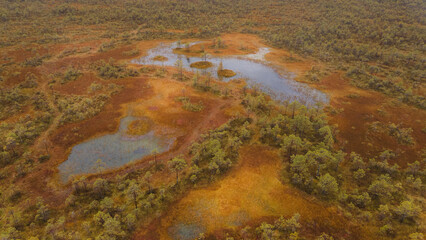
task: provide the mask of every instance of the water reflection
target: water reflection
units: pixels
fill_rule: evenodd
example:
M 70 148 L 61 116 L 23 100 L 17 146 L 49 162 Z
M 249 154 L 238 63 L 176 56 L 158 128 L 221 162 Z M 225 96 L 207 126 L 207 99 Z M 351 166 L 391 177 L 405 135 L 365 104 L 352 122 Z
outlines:
M 237 56 L 229 56 L 221 58 L 210 56 L 207 60 L 213 63 L 213 67 L 200 71 L 205 74 L 209 72 L 215 77 L 220 61 L 223 64 L 223 68 L 232 70 L 237 73 L 234 77 L 223 79 L 228 82 L 231 79 L 242 78 L 246 79 L 249 86 L 255 86 L 268 93 L 276 99 L 292 101 L 297 100 L 306 105 L 312 105 L 318 102 L 327 103 L 328 99 L 327 95 L 320 91 L 312 88 L 305 84 L 297 82 L 293 80 L 294 74 L 282 72 L 278 73 L 275 69 L 267 64 L 264 58 L 265 54 L 269 53 L 269 48 L 260 48 L 258 52 L 254 54 Z M 149 50 L 147 56 L 138 59 L 132 60 L 132 63 L 165 66 L 174 66 L 178 59 L 182 60 L 183 66 L 186 70 L 195 71 L 190 65 L 191 63 L 204 60 L 200 57 L 189 57 L 172 51 L 177 46 L 177 42 L 172 44 L 161 44 L 157 47 Z M 157 56 L 163 56 L 168 59 L 162 62 L 153 60 Z M 198 42 L 190 44 L 196 44 Z
M 68 159 L 59 166 L 60 173 L 62 181 L 67 181 L 72 174 L 83 174 L 97 172 L 99 167 L 106 168 L 106 169 L 119 167 L 125 164 L 151 154 L 154 149 L 161 153 L 162 152 L 169 150 L 175 139 L 170 139 L 166 137 L 156 136 L 153 130 L 144 135 L 138 136 L 132 136 L 127 134 L 127 128 L 130 123 L 138 118 L 132 116 L 128 116 L 121 119 L 119 130 L 114 134 L 110 134 L 89 140 L 73 147 Z M 96 162 L 100 159 L 102 163 Z

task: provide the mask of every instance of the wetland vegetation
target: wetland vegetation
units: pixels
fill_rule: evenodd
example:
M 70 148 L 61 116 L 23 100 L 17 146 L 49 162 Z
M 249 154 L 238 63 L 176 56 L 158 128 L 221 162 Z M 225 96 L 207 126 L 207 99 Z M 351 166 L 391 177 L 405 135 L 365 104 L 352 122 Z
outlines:
M 189 1 L 167 0 L 70 0 L 59 2 L 50 0 L 14 1 L 0 1 L 0 239 L 63 240 L 188 239 L 293 239 L 331 240 L 394 239 L 422 240 L 425 236 L 426 182 L 425 16 L 426 4 L 421 0 L 404 0 L 392 1 L 370 0 L 313 1 L 309 0 L 201 0 Z

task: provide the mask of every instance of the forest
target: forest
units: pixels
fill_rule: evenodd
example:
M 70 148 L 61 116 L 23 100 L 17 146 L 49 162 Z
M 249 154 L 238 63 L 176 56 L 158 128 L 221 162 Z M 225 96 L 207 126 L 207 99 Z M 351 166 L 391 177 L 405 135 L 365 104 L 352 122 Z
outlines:
M 4 0 L 0 5 L 0 240 L 83 239 L 227 239 L 311 239 L 320 240 L 343 239 L 398 239 L 423 240 L 425 235 L 426 120 L 426 3 L 421 0 L 316 0 L 187 0 L 63 0 Z M 269 89 L 263 85 L 273 76 L 297 83 L 298 95 L 313 99 L 314 89 L 327 96 L 327 101 L 310 104 L 304 99 L 286 97 L 277 85 Z M 256 75 L 257 65 L 247 65 L 247 74 L 259 80 L 253 84 L 251 78 L 238 71 L 232 61 L 238 64 L 260 64 L 272 73 L 264 76 Z M 73 169 L 64 170 L 62 166 L 72 156 L 80 156 Z M 77 152 L 88 148 L 93 152 Z M 258 56 L 266 48 L 268 53 Z

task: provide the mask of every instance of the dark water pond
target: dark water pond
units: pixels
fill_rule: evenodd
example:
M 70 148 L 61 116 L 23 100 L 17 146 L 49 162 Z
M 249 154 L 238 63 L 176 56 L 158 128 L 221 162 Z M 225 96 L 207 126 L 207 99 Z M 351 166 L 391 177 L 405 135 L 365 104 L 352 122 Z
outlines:
M 102 168 L 107 169 L 119 167 L 132 161 L 140 159 L 145 156 L 152 154 L 153 150 L 156 150 L 160 153 L 169 150 L 175 139 L 171 139 L 155 135 L 153 131 L 151 131 L 144 135 L 138 136 L 131 136 L 126 133 L 128 125 L 134 120 L 139 119 L 131 115 L 121 119 L 119 129 L 115 134 L 110 134 L 95 138 L 74 146 L 67 160 L 59 166 L 60 173 L 62 181 L 67 181 L 71 175 L 76 174 L 94 173 L 102 169 Z M 103 163 L 99 163 L 99 158 Z
M 213 66 L 205 70 L 201 70 L 200 73 L 210 72 L 212 76 L 216 76 L 218 67 L 221 61 L 224 69 L 230 69 L 237 73 L 234 77 L 223 79 L 228 82 L 231 79 L 242 78 L 246 79 L 249 86 L 255 85 L 259 87 L 264 91 L 272 95 L 278 100 L 287 100 L 291 101 L 296 100 L 307 105 L 311 105 L 318 102 L 327 103 L 328 99 L 326 94 L 318 90 L 312 88 L 305 84 L 294 81 L 294 77 L 292 73 L 287 73 L 283 71 L 279 72 L 264 61 L 264 55 L 269 52 L 269 48 L 260 48 L 258 53 L 254 54 L 237 56 L 217 57 L 210 56 L 207 60 L 213 63 Z M 176 48 L 177 43 L 171 44 L 161 44 L 157 47 L 149 50 L 147 56 L 133 60 L 132 63 L 165 66 L 174 66 L 178 59 L 182 60 L 183 65 L 186 70 L 193 71 L 197 71 L 189 66 L 191 63 L 204 60 L 200 57 L 188 57 L 184 55 L 178 54 L 172 50 Z M 164 62 L 152 60 L 153 58 L 160 55 L 168 58 Z

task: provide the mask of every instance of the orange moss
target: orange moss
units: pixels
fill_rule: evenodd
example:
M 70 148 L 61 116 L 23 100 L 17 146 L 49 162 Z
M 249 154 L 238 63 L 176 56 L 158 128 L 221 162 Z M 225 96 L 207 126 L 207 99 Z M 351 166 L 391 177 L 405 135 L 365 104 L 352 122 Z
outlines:
M 223 70 L 218 70 L 217 73 L 219 77 L 223 77 L 228 78 L 235 76 L 237 74 L 233 71 L 228 69 L 221 69 Z
M 128 126 L 127 132 L 126 133 L 130 135 L 136 135 L 138 136 L 143 135 L 147 133 L 151 130 L 152 126 L 152 124 L 149 119 L 139 119 L 131 122 Z
M 290 186 L 281 183 L 280 178 L 281 161 L 276 150 L 264 146 L 257 145 L 243 147 L 240 151 L 239 165 L 232 170 L 224 179 L 208 187 L 192 191 L 182 199 L 163 217 L 154 232 L 151 228 L 148 235 L 139 234 L 138 236 L 150 236 L 155 235 L 159 237 L 154 239 L 171 239 L 169 228 L 179 224 L 194 224 L 205 229 L 208 234 L 223 229 L 242 227 L 254 220 L 266 217 L 290 216 L 296 213 L 300 213 L 304 221 L 310 222 L 314 221 L 318 224 L 317 231 L 332 229 L 337 233 L 342 235 L 346 233 L 344 229 L 358 229 L 358 226 L 354 226 L 346 219 L 340 216 L 337 209 L 316 201 L 306 194 Z
M 167 61 L 168 59 L 169 58 L 160 55 L 158 56 L 156 56 L 152 59 L 155 61 Z
M 334 115 L 330 114 L 330 123 L 338 125 L 340 142 L 347 152 L 354 151 L 370 157 L 375 157 L 382 151 L 389 149 L 397 153 L 397 158 L 393 160 L 397 162 L 400 166 L 404 166 L 408 163 L 421 159 L 423 145 L 421 143 L 426 142 L 426 136 L 422 131 L 425 126 L 423 119 L 426 119 L 426 112 L 411 106 L 406 105 L 377 92 L 359 89 L 350 85 L 349 81 L 341 76 L 341 73 L 335 73 L 325 78 L 319 83 L 315 85 L 331 95 L 331 105 L 336 109 L 342 109 L 342 112 Z M 413 137 L 418 144 L 411 146 L 401 145 L 392 137 L 386 132 L 381 133 L 369 130 L 370 124 L 376 121 L 386 124 L 391 123 L 401 124 L 405 127 L 409 127 L 413 129 Z M 352 94 L 359 96 L 355 98 L 349 96 Z

